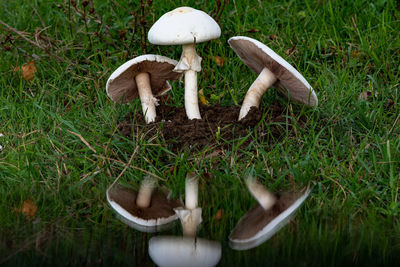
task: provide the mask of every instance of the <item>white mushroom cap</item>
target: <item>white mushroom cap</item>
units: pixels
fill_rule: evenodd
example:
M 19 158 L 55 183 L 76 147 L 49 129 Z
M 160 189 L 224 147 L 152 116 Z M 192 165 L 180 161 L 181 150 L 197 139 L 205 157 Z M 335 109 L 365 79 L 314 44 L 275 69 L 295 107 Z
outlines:
M 228 42 L 231 47 L 244 63 L 259 75 L 264 68 L 268 68 L 276 77 L 278 81 L 274 84 L 279 87 L 284 94 L 289 95 L 289 97 L 305 104 L 312 106 L 318 106 L 318 99 L 316 94 L 311 86 L 303 76 L 291 65 L 267 46 L 257 40 L 243 36 L 236 36 L 229 39 Z
M 168 80 L 175 80 L 181 77 L 181 74 L 172 71 L 178 62 L 174 60 L 164 56 L 149 54 L 146 55 L 142 55 L 128 61 L 116 69 L 109 78 L 106 84 L 106 91 L 109 97 L 113 100 L 124 104 L 129 102 L 139 96 L 137 85 L 135 79 L 136 75 L 144 72 L 150 74 L 150 80 L 152 93 L 155 97 L 163 94 L 171 89 Z
M 221 257 L 221 246 L 219 242 L 209 240 L 200 238 L 169 236 L 158 236 L 150 239 L 149 242 L 149 254 L 151 258 L 156 264 L 156 265 L 166 267 L 171 266 L 175 267 L 182 266 L 200 267 L 213 266 L 217 265 Z
M 165 14 L 158 19 L 150 29 L 148 33 L 148 38 L 150 43 L 160 45 L 178 45 L 198 43 L 218 38 L 221 34 L 221 29 L 214 19 L 205 12 L 188 7 L 179 7 Z
M 283 195 L 277 200 L 277 204 L 269 210 L 265 211 L 261 205 L 257 205 L 243 216 L 235 227 L 229 237 L 229 243 L 232 248 L 238 250 L 244 250 L 253 248 L 261 244 L 270 238 L 291 220 L 295 215 L 295 213 L 308 196 L 311 189 L 307 189 L 302 195 L 294 194 L 287 194 Z

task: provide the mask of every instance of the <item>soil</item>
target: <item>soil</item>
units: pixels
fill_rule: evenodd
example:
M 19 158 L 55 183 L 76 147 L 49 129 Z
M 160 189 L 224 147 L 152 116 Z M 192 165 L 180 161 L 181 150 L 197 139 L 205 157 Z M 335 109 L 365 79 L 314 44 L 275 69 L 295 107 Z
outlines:
M 132 137 L 132 128 L 136 131 L 145 133 L 150 136 L 158 135 L 163 137 L 168 145 L 168 148 L 175 152 L 189 148 L 190 149 L 200 150 L 207 146 L 212 147 L 228 148 L 233 145 L 231 141 L 246 136 L 253 132 L 255 127 L 262 119 L 265 113 L 263 124 L 268 124 L 268 133 L 262 132 L 264 127 L 257 127 L 257 137 L 262 139 L 268 136 L 278 139 L 285 132 L 285 128 L 278 124 L 286 121 L 284 116 L 285 110 L 277 101 L 274 104 L 264 111 L 254 107 L 249 111 L 247 116 L 238 123 L 237 119 L 240 111 L 240 107 L 236 106 L 225 107 L 221 106 L 207 106 L 201 105 L 200 110 L 202 117 L 201 121 L 198 119 L 188 120 L 183 107 L 179 108 L 167 106 L 162 104 L 157 107 L 157 117 L 155 122 L 147 125 L 142 114 L 138 112 L 132 112 L 125 117 L 125 120 L 118 125 L 118 129 L 121 135 L 128 137 Z M 247 146 L 255 137 L 251 137 L 246 139 L 241 146 Z

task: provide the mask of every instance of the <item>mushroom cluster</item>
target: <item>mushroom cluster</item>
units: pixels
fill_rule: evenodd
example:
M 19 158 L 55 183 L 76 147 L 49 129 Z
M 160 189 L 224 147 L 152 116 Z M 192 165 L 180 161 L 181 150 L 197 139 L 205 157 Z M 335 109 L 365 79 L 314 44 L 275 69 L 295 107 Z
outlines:
M 160 17 L 149 30 L 148 39 L 154 45 L 182 45 L 182 53 L 179 62 L 164 56 L 150 54 L 136 57 L 123 64 L 112 73 L 107 82 L 106 87 L 107 94 L 112 100 L 122 104 L 127 103 L 139 96 L 146 124 L 156 122 L 156 107 L 158 103 L 157 97 L 172 89 L 168 81 L 174 81 L 184 76 L 185 89 L 184 98 L 185 111 L 189 120 L 201 118 L 198 101 L 197 73 L 201 71 L 201 57 L 196 53 L 195 44 L 219 38 L 221 34 L 221 30 L 216 21 L 205 12 L 188 7 L 179 7 Z M 125 223 L 140 231 L 149 232 L 161 231 L 179 218 L 183 229 L 183 237 L 171 237 L 165 236 L 153 237 L 149 243 L 149 254 L 155 263 L 162 266 L 215 266 L 221 257 L 221 243 L 196 237 L 198 227 L 202 221 L 202 210 L 198 205 L 198 178 L 193 174 L 188 174 L 185 183 L 185 204 L 168 198 L 166 193 L 157 189 L 157 181 L 151 177 L 144 178 L 138 192 L 118 185 L 112 185 L 107 191 L 107 201 Z M 240 110 L 238 121 L 246 117 L 252 107 L 259 107 L 263 96 L 269 87 L 274 86 L 289 98 L 310 106 L 315 106 L 319 103 L 316 93 L 304 77 L 290 64 L 264 44 L 252 38 L 236 35 L 228 40 L 229 45 L 244 63 L 259 75 L 247 91 Z M 250 178 L 246 180 L 247 189 L 259 203 L 241 218 L 229 237 L 231 247 L 240 250 L 252 248 L 264 242 L 268 239 L 289 221 L 310 193 L 309 188 L 300 193 L 273 194 L 257 181 Z

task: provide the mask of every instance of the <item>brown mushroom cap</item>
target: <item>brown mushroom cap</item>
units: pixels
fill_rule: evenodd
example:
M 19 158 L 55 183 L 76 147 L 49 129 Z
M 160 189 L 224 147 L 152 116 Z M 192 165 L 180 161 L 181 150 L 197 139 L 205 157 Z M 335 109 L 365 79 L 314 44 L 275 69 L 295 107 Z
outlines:
M 170 223 L 178 218 L 173 209 L 182 206 L 181 201 L 169 200 L 165 195 L 165 194 L 157 190 L 152 195 L 151 202 L 149 207 L 145 208 L 138 207 L 136 204 L 137 192 L 131 189 L 117 185 L 115 185 L 107 190 L 107 200 L 116 212 L 122 217 L 124 222 L 136 229 L 142 231 L 154 231 L 151 229 L 161 225 Z
M 141 73 L 148 73 L 150 77 L 151 88 L 153 96 L 159 96 L 172 89 L 167 80 L 176 80 L 182 75 L 173 71 L 177 63 L 175 60 L 163 56 L 150 54 L 148 55 L 143 55 L 130 60 L 122 65 L 112 73 L 107 82 L 106 89 L 108 96 L 114 101 L 124 104 L 129 102 L 139 96 L 137 86 L 135 79 L 135 76 Z
M 276 76 L 277 80 L 275 84 L 285 95 L 289 95 L 292 98 L 305 104 L 312 106 L 316 106 L 318 103 L 318 99 L 312 87 L 302 75 L 291 65 L 267 46 L 256 40 L 248 37 L 240 36 L 229 38 L 228 42 L 231 47 L 244 63 L 250 68 L 258 74 L 265 68 L 267 68 Z
M 247 249 L 255 247 L 264 242 L 277 232 L 282 227 L 293 217 L 296 211 L 308 196 L 310 190 L 307 190 L 304 194 L 296 193 L 285 193 L 277 196 L 277 200 L 274 206 L 267 210 L 264 210 L 259 204 L 254 207 L 243 216 L 237 224 L 229 237 L 231 247 L 235 249 Z

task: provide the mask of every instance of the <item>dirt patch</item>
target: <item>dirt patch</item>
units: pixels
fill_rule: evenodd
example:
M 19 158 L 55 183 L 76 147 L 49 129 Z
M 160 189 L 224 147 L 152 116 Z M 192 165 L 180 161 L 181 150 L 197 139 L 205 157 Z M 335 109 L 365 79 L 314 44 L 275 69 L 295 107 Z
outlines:
M 230 141 L 246 136 L 253 132 L 256 124 L 268 125 L 266 133 L 265 127 L 257 127 L 257 138 L 266 138 L 271 136 L 275 139 L 279 138 L 285 130 L 283 126 L 286 120 L 284 116 L 286 111 L 277 101 L 273 105 L 264 110 L 256 108 L 252 108 L 246 117 L 238 123 L 237 119 L 240 111 L 240 107 L 234 106 L 227 107 L 217 106 L 200 106 L 200 111 L 203 119 L 188 120 L 184 108 L 177 108 L 164 105 L 157 106 L 157 115 L 156 122 L 146 125 L 142 114 L 138 112 L 134 113 L 132 112 L 126 116 L 124 121 L 119 124 L 118 129 L 121 135 L 128 137 L 132 136 L 132 128 L 136 132 L 144 132 L 151 136 L 157 135 L 162 137 L 167 143 L 169 149 L 176 152 L 187 148 L 190 149 L 200 150 L 207 146 L 228 148 L 234 143 Z M 249 137 L 240 146 L 247 146 L 254 137 Z

